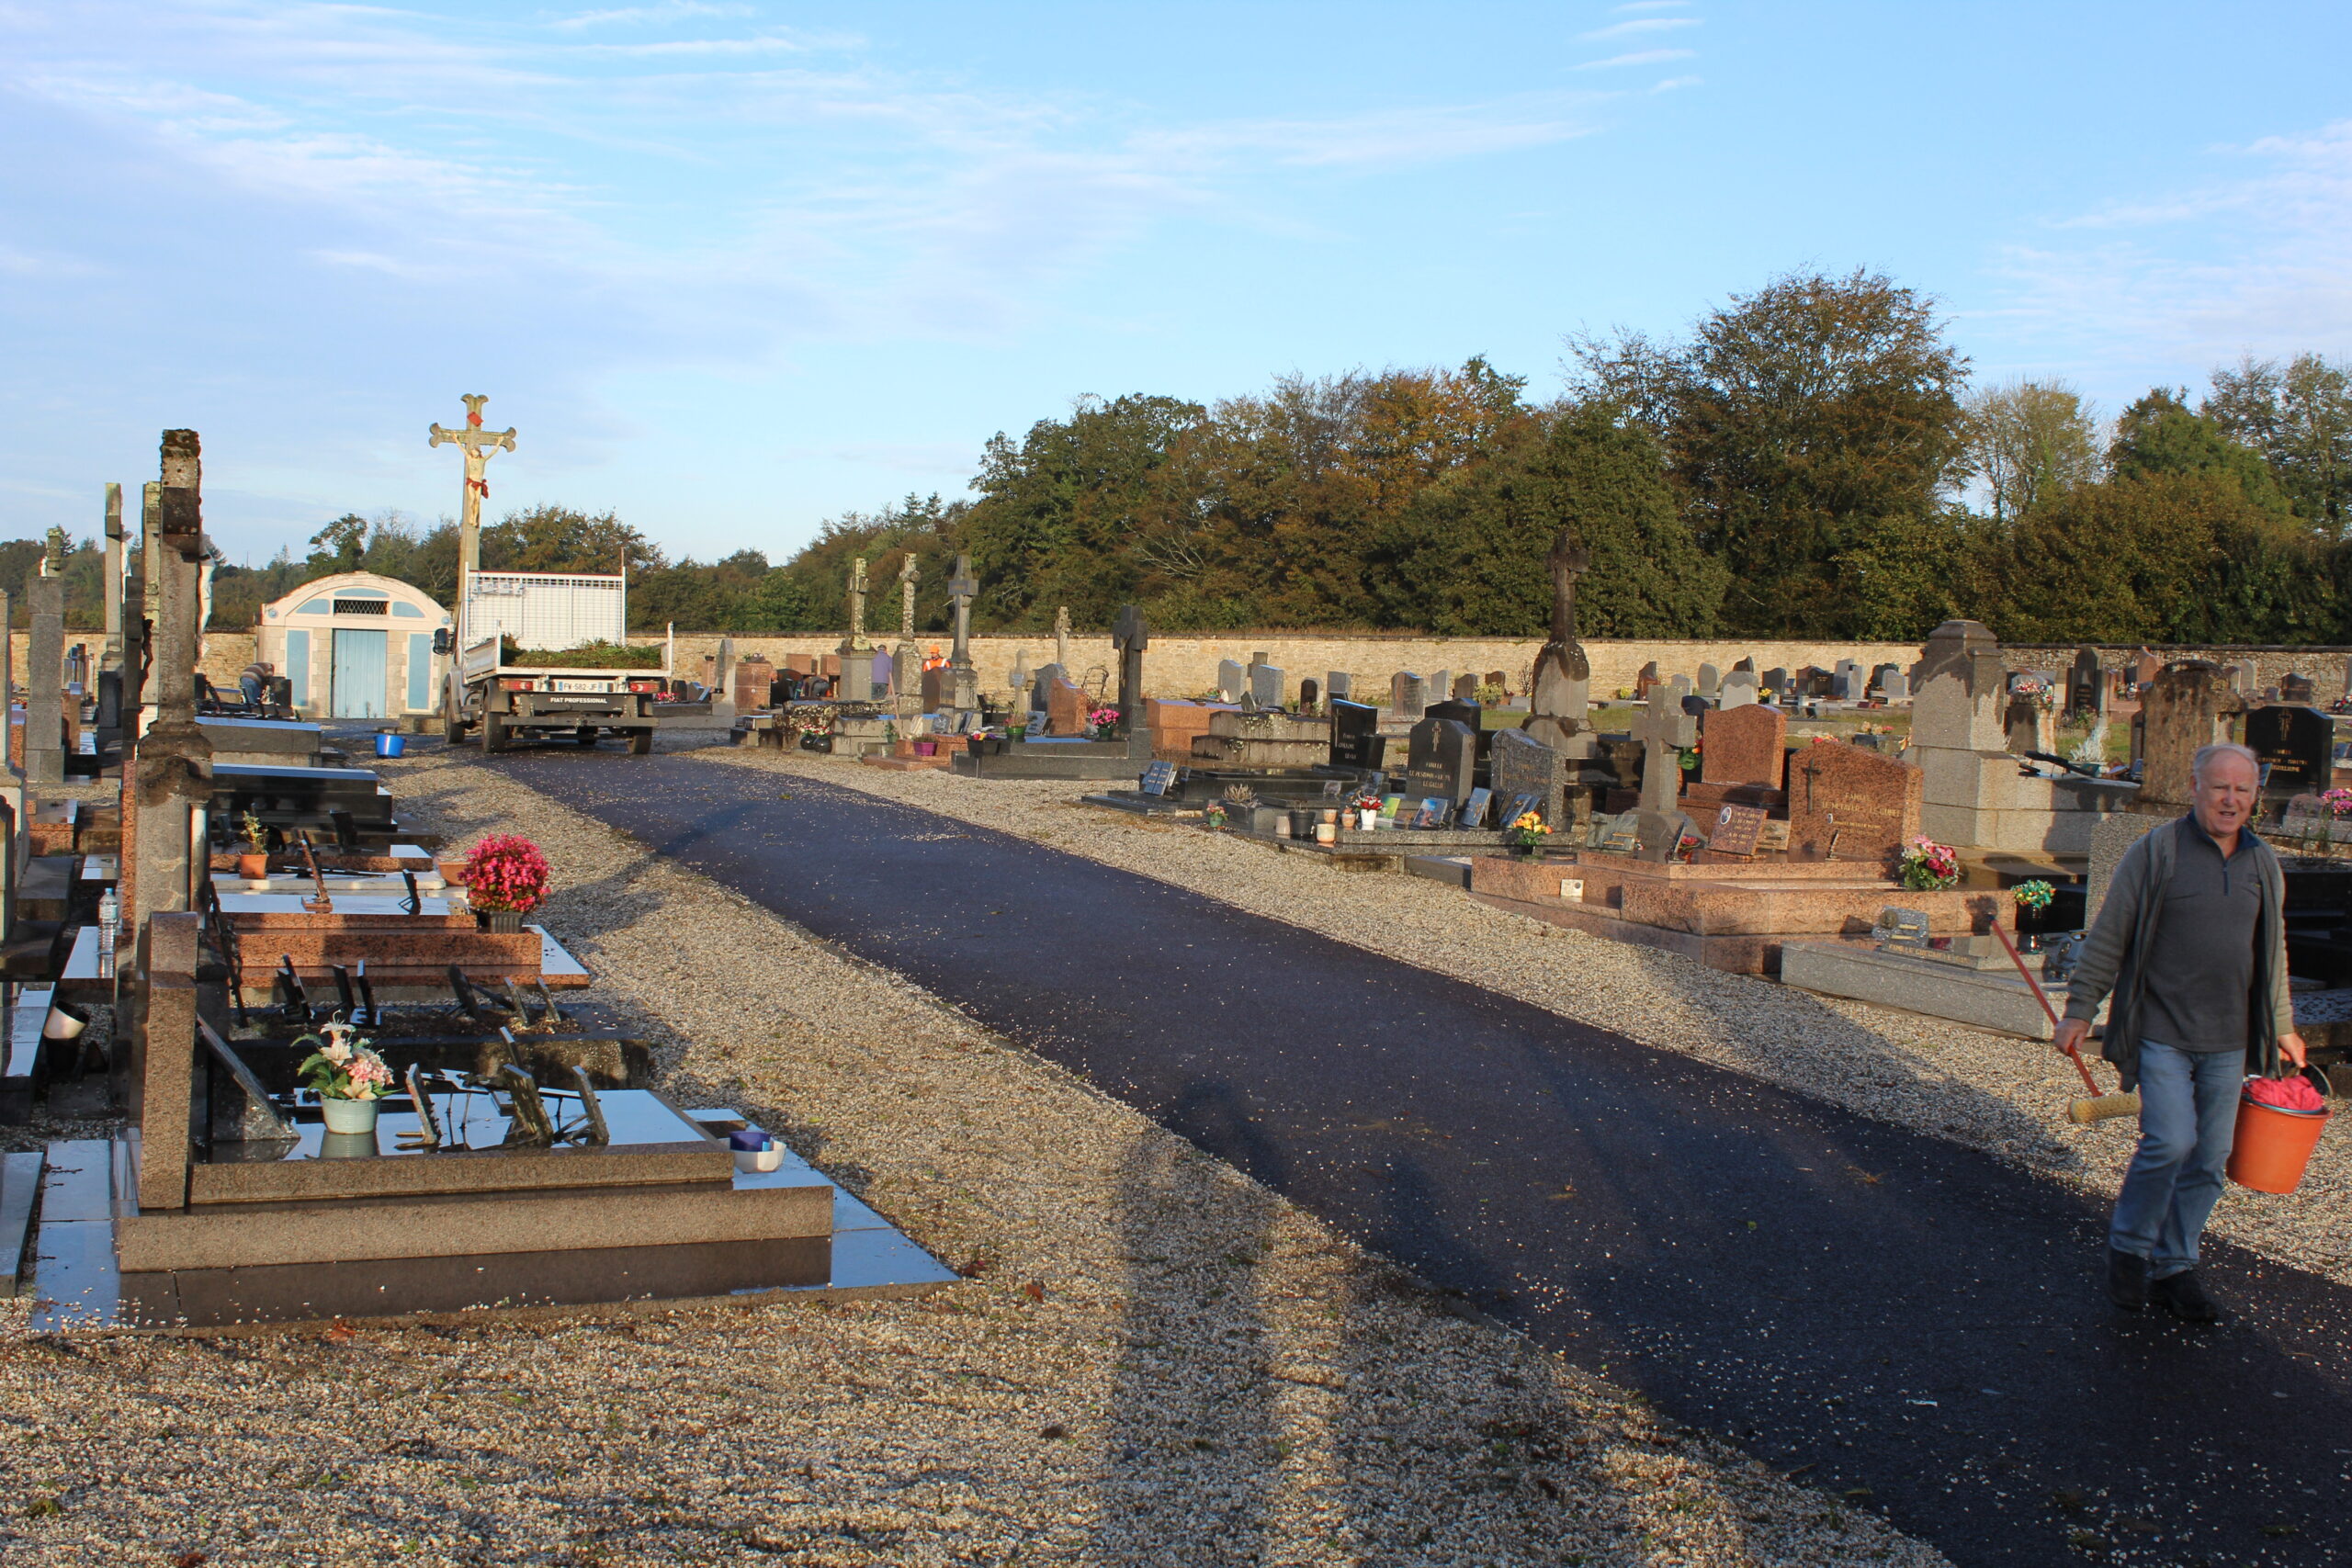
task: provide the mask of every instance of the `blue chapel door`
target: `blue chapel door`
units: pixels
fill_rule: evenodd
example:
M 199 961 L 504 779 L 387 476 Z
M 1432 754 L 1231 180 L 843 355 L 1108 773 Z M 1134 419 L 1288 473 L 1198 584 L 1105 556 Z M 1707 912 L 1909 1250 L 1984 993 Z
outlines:
M 331 704 L 331 716 L 344 718 L 379 718 L 387 716 L 387 634 L 383 629 L 334 628 Z

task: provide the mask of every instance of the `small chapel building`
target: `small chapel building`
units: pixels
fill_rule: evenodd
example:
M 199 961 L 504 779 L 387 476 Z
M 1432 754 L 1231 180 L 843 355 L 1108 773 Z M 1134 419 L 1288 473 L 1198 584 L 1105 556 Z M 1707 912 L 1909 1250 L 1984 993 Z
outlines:
M 390 577 L 351 571 L 317 579 L 264 607 L 257 633 L 257 657 L 291 682 L 293 707 L 306 718 L 386 719 L 436 711 L 447 658 L 433 651 L 435 632 L 453 626 L 450 614 L 421 590 Z

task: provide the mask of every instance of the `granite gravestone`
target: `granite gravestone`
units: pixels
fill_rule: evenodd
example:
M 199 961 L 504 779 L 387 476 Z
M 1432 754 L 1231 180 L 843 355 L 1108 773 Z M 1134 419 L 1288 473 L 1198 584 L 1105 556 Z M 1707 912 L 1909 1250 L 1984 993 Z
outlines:
M 1645 663 L 1637 673 L 1634 687 L 1634 695 L 1638 700 L 1645 700 L 1651 690 L 1661 682 L 1662 677 L 1657 660 L 1651 660 Z
M 1277 709 L 1282 707 L 1284 690 L 1284 671 L 1266 663 L 1262 653 L 1254 658 L 1248 671 L 1248 697 L 1260 709 Z
M 1454 700 L 1476 701 L 1479 679 L 1474 673 L 1465 673 L 1454 677 L 1450 694 Z
M 1316 708 L 1321 700 L 1321 688 L 1313 677 L 1302 678 L 1300 684 L 1299 705 L 1302 709 L 1310 711 Z
M 1385 740 L 1378 732 L 1379 716 L 1375 707 L 1336 697 L 1329 704 L 1330 741 L 1329 762 L 1334 766 L 1370 770 L 1381 768 Z
M 2086 645 L 2078 648 L 2067 674 L 2064 708 L 2070 714 L 2099 714 L 2104 712 L 2105 682 L 2097 649 Z
M 2256 753 L 2265 768 L 2261 791 L 2266 797 L 2283 799 L 2298 794 L 2321 792 L 2332 786 L 2334 722 L 2330 716 L 2310 706 L 2282 705 L 2260 707 L 2247 714 L 2244 722 L 2245 743 Z
M 1791 682 L 1791 671 L 1785 667 L 1775 667 L 1765 671 L 1761 678 L 1761 689 L 1778 698 L 1789 689 Z
M 1782 710 L 1763 704 L 1718 710 L 1706 716 L 1701 754 L 1702 782 L 1709 784 L 1745 785 L 1774 790 L 1781 789 L 1786 761 L 1787 716 Z
M 1838 660 L 1832 671 L 1828 694 L 1835 700 L 1858 702 L 1863 695 L 1863 671 L 1860 661 L 1848 658 Z
M 1758 681 L 1754 671 L 1735 670 L 1724 679 L 1718 696 L 1720 707 L 1727 709 L 1754 705 L 1759 701 Z
M 1395 717 L 1400 720 L 1417 721 L 1424 716 L 1427 704 L 1426 686 L 1421 676 L 1410 671 L 1398 671 L 1392 676 L 1390 707 Z
M 1493 734 L 1489 754 L 1489 775 L 1495 795 L 1507 801 L 1522 795 L 1533 797 L 1533 807 L 1547 824 L 1558 829 L 1567 826 L 1569 816 L 1566 801 L 1566 765 L 1555 751 L 1520 730 L 1502 730 Z
M 1328 671 L 1324 685 L 1325 695 L 1330 699 L 1351 699 L 1351 676 L 1348 671 Z
M 1439 670 L 1427 681 L 1425 701 L 1432 705 L 1451 699 L 1453 675 L 1449 670 Z
M 1721 673 L 1713 664 L 1702 662 L 1699 668 L 1694 685 L 1696 694 L 1712 700 L 1718 694 L 1722 680 Z
M 1709 837 L 1709 848 L 1718 853 L 1752 857 L 1758 849 L 1759 836 L 1768 814 L 1760 807 L 1728 804 L 1720 807 Z
M 1790 852 L 1794 859 L 1860 862 L 1890 872 L 1904 845 L 1919 835 L 1925 777 L 1919 766 L 1836 741 L 1817 740 L 1792 755 L 1789 764 Z
M 2314 682 L 2311 677 L 2295 671 L 2290 671 L 2282 678 L 2279 689 L 2281 701 L 2290 704 L 2309 704 L 2313 701 Z
M 1638 818 L 1642 859 L 1662 862 L 1671 858 L 1689 822 L 1678 807 L 1681 780 L 1679 752 L 1697 742 L 1697 721 L 1673 703 L 1654 697 L 1637 720 L 1635 734 L 1645 748 Z
M 1245 670 L 1238 662 L 1229 659 L 1219 660 L 1216 680 L 1217 696 L 1219 701 L 1229 704 L 1240 702 L 1244 681 Z
M 1415 725 L 1409 735 L 1406 793 L 1412 799 L 1442 798 L 1453 807 L 1466 800 L 1475 785 L 1476 733 L 1457 719 L 1428 716 Z
M 1907 701 L 1910 697 L 1908 674 L 1900 667 L 1890 665 L 1884 667 L 1879 684 L 1880 696 L 1889 701 Z

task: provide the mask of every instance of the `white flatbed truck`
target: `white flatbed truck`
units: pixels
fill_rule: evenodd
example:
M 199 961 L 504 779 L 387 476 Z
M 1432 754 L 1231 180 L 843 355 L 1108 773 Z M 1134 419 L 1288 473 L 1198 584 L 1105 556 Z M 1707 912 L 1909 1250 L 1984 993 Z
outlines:
M 452 744 L 478 728 L 485 753 L 503 752 L 515 737 L 567 738 L 591 747 L 605 733 L 626 736 L 631 754 L 650 754 L 657 722 L 653 709 L 672 671 L 675 642 L 666 642 L 660 669 L 514 665 L 502 661 L 503 638 L 530 649 L 564 649 L 593 642 L 626 644 L 626 579 L 619 576 L 474 571 L 466 572 L 442 709 L 445 738 Z

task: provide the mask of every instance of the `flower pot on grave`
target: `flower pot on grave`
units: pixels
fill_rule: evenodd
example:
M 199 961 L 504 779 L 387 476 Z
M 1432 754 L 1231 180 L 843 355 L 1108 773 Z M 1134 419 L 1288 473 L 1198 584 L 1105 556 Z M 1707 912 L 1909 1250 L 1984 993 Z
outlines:
M 1377 825 L 1379 815 L 1377 808 L 1361 810 L 1356 813 L 1360 830 L 1366 831 L 1374 830 Z
M 2047 909 L 2020 903 L 2015 906 L 2015 927 L 2018 946 L 2021 952 L 2035 952 L 2041 949 L 2046 926 Z
M 266 880 L 268 874 L 266 853 L 239 853 L 236 862 L 236 871 L 239 877 L 248 881 Z
M 478 929 L 498 933 L 519 933 L 522 929 L 522 912 L 511 910 L 486 910 L 477 912 Z
M 327 1097 L 321 1100 L 326 1132 L 338 1134 L 373 1134 L 377 1125 L 379 1104 L 376 1099 L 356 1100 Z
M 935 739 L 917 739 L 912 743 L 915 755 L 919 757 L 929 758 L 936 754 L 938 743 Z

